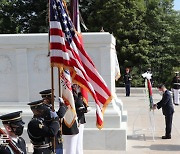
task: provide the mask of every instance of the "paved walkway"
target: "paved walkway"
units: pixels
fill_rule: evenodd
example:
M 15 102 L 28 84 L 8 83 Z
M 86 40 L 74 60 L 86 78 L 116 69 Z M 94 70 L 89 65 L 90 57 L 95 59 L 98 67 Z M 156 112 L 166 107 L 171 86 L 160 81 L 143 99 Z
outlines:
M 139 93 L 137 94 L 133 93 L 130 97 L 126 97 L 125 98 L 124 93 L 119 93 L 118 96 L 122 100 L 124 105 L 124 109 L 128 111 L 128 116 L 127 147 L 127 151 L 91 151 L 85 151 L 84 154 L 167 154 L 171 153 L 176 154 L 180 154 L 180 106 L 175 106 L 175 110 L 173 122 L 172 135 L 172 139 L 170 140 L 162 140 L 161 137 L 164 133 L 165 128 L 164 117 L 162 114 L 161 109 L 159 110 L 155 110 L 154 113 L 154 121 L 155 127 L 154 136 L 154 140 L 153 140 L 150 122 L 150 118 L 149 113 L 148 104 L 149 103 L 145 102 L 145 97 L 143 93 Z M 153 99 L 154 97 L 154 102 L 157 103 L 161 98 L 161 96 L 157 93 L 158 94 L 154 94 Z
M 127 110 L 128 114 L 128 118 L 127 145 L 127 150 L 125 151 L 109 151 L 99 150 L 101 151 L 95 150 L 86 150 L 85 149 L 84 154 L 167 154 L 171 153 L 176 154 L 180 154 L 180 106 L 175 106 L 175 112 L 173 122 L 172 135 L 172 139 L 170 140 L 162 140 L 161 137 L 164 133 L 165 126 L 164 121 L 164 117 L 162 114 L 161 110 L 155 110 L 154 112 L 155 134 L 154 132 L 155 140 L 153 140 L 152 136 L 152 132 L 150 128 L 149 108 L 147 102 L 145 102 L 145 97 L 141 89 L 141 92 L 140 92 L 135 93 L 134 91 L 130 97 L 125 97 L 124 91 L 118 91 L 118 97 L 123 101 L 124 109 L 125 110 Z M 161 98 L 161 96 L 157 93 L 153 95 L 154 101 L 156 104 Z

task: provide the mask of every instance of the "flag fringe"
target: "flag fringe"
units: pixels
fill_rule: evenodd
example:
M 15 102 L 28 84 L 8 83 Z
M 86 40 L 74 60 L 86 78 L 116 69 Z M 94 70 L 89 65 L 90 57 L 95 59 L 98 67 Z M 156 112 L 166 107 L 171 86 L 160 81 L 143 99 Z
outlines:
M 76 118 L 74 118 L 71 123 L 72 124 L 68 124 L 68 122 L 66 122 L 65 118 L 64 121 L 65 125 L 69 128 L 71 128 L 74 123 L 76 120 Z

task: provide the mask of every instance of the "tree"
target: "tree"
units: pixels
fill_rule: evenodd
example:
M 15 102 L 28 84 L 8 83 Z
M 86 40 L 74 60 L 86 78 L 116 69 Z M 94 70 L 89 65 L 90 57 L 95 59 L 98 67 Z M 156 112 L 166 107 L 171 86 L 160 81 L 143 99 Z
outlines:
M 173 0 L 120 0 L 112 0 L 106 1 L 94 0 L 90 2 L 89 0 L 85 0 L 82 4 L 84 18 L 87 25 L 91 31 L 99 31 L 102 26 L 105 30 L 111 33 L 116 37 L 117 43 L 117 49 L 120 65 L 124 67 L 127 66 L 133 67 L 135 75 L 138 81 L 134 80 L 134 85 L 142 85 L 140 76 L 142 72 L 147 70 L 148 66 L 152 68 L 154 80 L 156 85 L 160 82 L 170 84 L 168 77 L 172 73 L 173 67 L 179 66 L 179 61 L 180 57 L 177 51 L 179 43 L 176 39 L 179 34 L 179 20 L 177 14 L 175 16 L 172 8 Z M 83 3 L 87 5 L 85 7 Z M 177 23 L 176 27 L 174 23 Z
M 20 22 L 25 19 L 23 17 L 25 13 L 26 15 L 26 11 L 22 9 L 28 2 L 28 1 L 9 0 L 8 0 L 2 0 L 0 3 L 0 33 L 17 33 L 21 32 L 21 30 L 25 25 L 25 23 Z
M 145 34 L 147 27 L 144 22 L 145 11 L 145 7 L 143 3 L 143 1 L 139 0 L 140 1 L 134 0 L 128 0 L 130 1 L 124 0 L 121 1 L 117 0 L 110 0 L 106 1 L 93 1 L 89 6 L 89 10 L 92 10 L 91 11 L 88 16 L 84 17 L 86 20 L 87 18 L 86 22 L 91 32 L 92 31 L 100 31 L 101 27 L 104 27 L 105 31 L 107 31 L 111 33 L 115 36 L 117 43 L 116 49 L 118 54 L 120 65 L 124 67 L 121 68 L 130 67 L 137 67 L 139 68 L 137 72 L 140 75 L 143 69 L 148 65 L 149 65 L 149 60 L 147 56 L 149 51 L 148 49 L 149 47 L 149 41 L 146 39 Z M 142 85 L 142 81 L 140 84 Z M 138 69 L 133 68 L 136 70 Z
M 150 51 L 148 56 L 150 60 L 151 66 L 153 70 L 153 75 L 156 86 L 159 83 L 164 83 L 168 85 L 170 84 L 168 78 L 169 75 L 170 77 L 173 69 L 173 66 L 177 65 L 177 60 L 175 56 L 175 45 L 173 39 L 172 41 L 173 27 L 174 27 L 173 22 L 175 18 L 173 20 L 172 16 L 174 11 L 173 12 L 172 5 L 172 0 L 148 0 L 146 4 L 147 9 L 145 19 L 146 24 L 148 28 L 146 33 L 146 37 L 150 42 L 150 47 L 151 45 Z
M 28 6 L 30 11 L 29 11 L 31 15 L 31 16 L 28 20 L 28 25 L 26 29 L 27 32 L 32 33 L 37 33 L 48 32 L 49 27 L 48 24 L 49 24 L 48 21 L 49 20 L 48 13 L 48 0 L 31 0 L 29 6 Z
M 48 1 L 44 0 L 1 0 L 0 5 L 0 32 L 1 34 L 10 33 L 30 33 L 47 32 L 48 30 L 48 11 L 47 7 L 48 5 Z

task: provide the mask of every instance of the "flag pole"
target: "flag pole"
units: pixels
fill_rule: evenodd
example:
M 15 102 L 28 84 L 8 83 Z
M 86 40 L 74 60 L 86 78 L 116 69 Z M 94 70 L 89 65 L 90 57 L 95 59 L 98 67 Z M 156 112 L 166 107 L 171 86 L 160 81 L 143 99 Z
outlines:
M 62 89 L 61 84 L 62 86 L 61 81 L 61 68 L 58 67 L 58 79 L 59 93 L 59 97 L 63 98 L 62 97 Z M 62 142 L 63 141 L 62 136 L 63 135 L 62 132 L 62 124 L 63 118 L 59 118 L 60 130 L 59 128 L 60 132 L 60 137 Z M 60 109 L 60 105 L 59 103 L 59 107 Z
M 51 68 L 51 87 L 52 91 L 51 89 L 52 92 L 51 97 L 52 111 L 55 111 L 54 104 L 54 69 L 52 65 Z M 55 137 L 52 138 L 52 142 L 54 149 L 53 147 L 53 152 L 55 152 L 56 145 L 55 142 Z
M 51 97 L 52 111 L 55 111 L 54 104 L 54 68 L 51 64 L 51 60 L 50 63 L 51 67 L 50 65 L 51 69 L 51 90 L 52 88 L 51 93 L 52 91 Z M 50 28 L 50 25 L 48 25 L 48 55 L 46 56 L 50 57 L 50 30 L 49 32 Z M 48 0 L 48 23 L 50 23 L 50 0 Z M 52 143 L 54 148 L 53 149 L 54 154 L 55 152 L 56 145 L 55 142 L 55 137 L 52 138 Z
M 54 111 L 55 110 L 54 107 L 54 69 L 52 65 L 51 67 L 51 85 L 52 93 L 51 98 L 52 110 Z
M 58 78 L 59 92 L 59 97 L 62 97 L 61 82 L 61 74 L 60 76 L 61 72 L 61 70 L 58 66 Z
M 54 70 L 52 64 L 51 66 L 51 87 L 52 91 L 51 98 L 52 110 L 54 111 L 55 110 L 54 107 Z M 49 34 L 50 25 L 48 28 L 48 56 L 50 56 L 50 32 Z M 48 21 L 50 24 L 50 0 L 48 0 Z M 51 65 L 51 60 L 50 63 Z

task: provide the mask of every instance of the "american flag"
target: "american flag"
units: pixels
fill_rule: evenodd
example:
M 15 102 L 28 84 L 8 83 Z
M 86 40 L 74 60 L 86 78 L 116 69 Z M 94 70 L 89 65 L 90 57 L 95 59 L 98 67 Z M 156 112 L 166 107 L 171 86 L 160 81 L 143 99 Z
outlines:
M 75 30 L 74 26 L 63 4 L 62 0 L 50 0 L 50 54 L 51 62 L 52 66 L 68 68 L 72 73 L 72 79 L 74 83 L 77 83 L 84 88 L 86 88 L 92 95 L 95 100 L 96 104 L 96 109 L 97 125 L 98 129 L 103 127 L 103 113 L 106 107 L 112 98 L 111 94 L 105 82 L 96 69 L 94 64 L 91 59 L 87 54 L 82 45 Z

